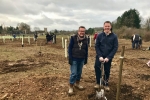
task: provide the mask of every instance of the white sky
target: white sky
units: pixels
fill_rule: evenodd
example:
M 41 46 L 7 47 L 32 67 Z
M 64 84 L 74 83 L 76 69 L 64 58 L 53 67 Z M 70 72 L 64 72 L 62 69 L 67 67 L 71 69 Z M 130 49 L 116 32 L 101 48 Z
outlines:
M 81 25 L 85 26 L 87 29 L 91 27 L 102 27 L 105 20 L 113 21 L 117 19 L 117 17 L 121 16 L 124 12 L 129 10 L 131 9 L 135 9 L 139 12 L 141 17 L 145 20 L 150 17 L 150 12 L 149 8 L 150 3 L 149 0 L 0 0 L 0 24 L 4 24 L 6 26 L 12 26 L 16 27 L 18 23 L 24 22 L 31 26 L 32 31 L 35 27 L 39 27 L 42 31 L 46 26 L 48 29 L 48 31 L 56 29 L 59 30 L 76 30 Z

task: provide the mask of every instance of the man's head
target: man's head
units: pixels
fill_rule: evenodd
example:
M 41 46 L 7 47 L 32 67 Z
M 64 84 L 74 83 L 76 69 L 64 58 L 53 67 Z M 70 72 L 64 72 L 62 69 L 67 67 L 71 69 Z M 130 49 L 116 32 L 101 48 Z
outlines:
M 97 30 L 96 32 L 95 30 L 95 34 L 98 34 Z
M 81 38 L 82 37 L 86 34 L 85 33 L 86 30 L 84 26 L 80 26 L 78 30 L 78 34 Z
M 105 21 L 104 24 L 103 29 L 104 27 L 104 32 L 106 33 L 110 33 L 112 28 L 111 22 L 109 21 Z

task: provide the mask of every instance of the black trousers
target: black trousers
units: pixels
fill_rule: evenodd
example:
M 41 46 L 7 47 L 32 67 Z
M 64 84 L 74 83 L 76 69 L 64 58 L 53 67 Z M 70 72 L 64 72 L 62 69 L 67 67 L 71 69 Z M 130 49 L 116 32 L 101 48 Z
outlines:
M 94 64 L 95 69 L 96 81 L 97 84 L 100 84 L 101 72 L 100 67 L 101 69 L 101 62 L 99 60 L 98 56 L 96 56 L 95 65 Z M 104 81 L 108 83 L 109 78 L 110 74 L 110 71 L 112 59 L 111 59 L 106 63 L 105 61 L 104 65 L 104 69 L 105 73 L 104 77 Z

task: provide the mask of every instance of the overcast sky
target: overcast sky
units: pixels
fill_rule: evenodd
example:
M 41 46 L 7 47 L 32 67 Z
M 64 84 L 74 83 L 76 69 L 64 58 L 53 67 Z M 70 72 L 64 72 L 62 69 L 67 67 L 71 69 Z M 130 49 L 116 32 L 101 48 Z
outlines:
M 85 26 L 87 29 L 91 27 L 102 27 L 105 20 L 113 21 L 116 20 L 118 16 L 120 16 L 126 11 L 127 11 L 131 9 L 135 9 L 139 11 L 140 15 L 143 19 L 147 19 L 150 15 L 150 9 L 149 4 L 150 6 L 150 1 L 148 0 L 0 0 L 0 24 L 4 24 L 6 26 L 12 26 L 16 27 L 18 23 L 24 22 L 31 26 L 31 29 L 34 30 L 34 27 L 39 27 L 42 31 L 44 27 L 48 27 L 48 31 L 56 29 L 61 30 L 76 30 L 81 25 Z

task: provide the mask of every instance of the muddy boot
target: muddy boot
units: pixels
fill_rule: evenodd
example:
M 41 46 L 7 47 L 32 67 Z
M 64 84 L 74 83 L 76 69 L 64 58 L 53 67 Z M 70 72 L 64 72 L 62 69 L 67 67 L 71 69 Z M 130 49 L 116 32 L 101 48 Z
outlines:
M 98 85 L 97 83 L 94 87 L 95 89 L 99 89 L 100 87 L 99 83 Z
M 73 84 L 70 84 L 68 93 L 69 95 L 73 95 Z
M 107 80 L 104 86 L 104 87 L 106 91 L 110 91 L 109 84 L 108 86 L 108 82 Z
M 80 81 L 76 81 L 75 87 L 80 90 L 84 90 L 83 86 L 82 86 L 78 83 L 80 83 Z
M 108 86 L 106 86 L 104 87 L 106 91 L 110 91 L 110 87 Z

